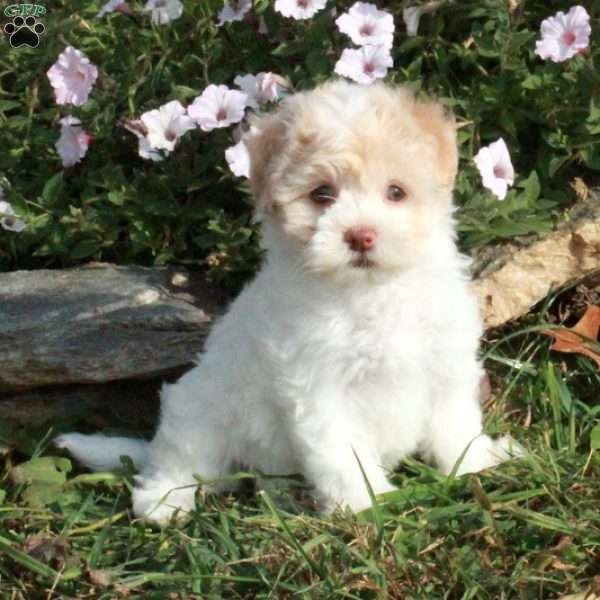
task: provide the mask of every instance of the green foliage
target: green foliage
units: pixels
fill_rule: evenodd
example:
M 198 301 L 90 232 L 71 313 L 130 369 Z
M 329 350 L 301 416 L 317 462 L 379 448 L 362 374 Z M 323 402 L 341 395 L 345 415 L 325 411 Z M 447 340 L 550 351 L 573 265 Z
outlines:
M 0 597 L 36 599 L 53 597 L 206 598 L 406 598 L 539 599 L 585 590 L 597 575 L 600 552 L 599 484 L 600 438 L 599 375 L 587 358 L 567 357 L 568 369 L 548 356 L 543 324 L 510 331 L 485 345 L 486 368 L 502 386 L 487 422 L 491 433 L 503 428 L 527 448 L 526 457 L 472 478 L 446 477 L 416 460 L 407 460 L 395 478 L 398 488 L 361 515 L 287 512 L 269 496 L 200 498 L 188 524 L 154 530 L 129 515 L 131 475 L 72 473 L 72 462 L 38 441 L 41 435 L 0 422 Z M 0 269 L 68 266 L 94 259 L 143 264 L 180 263 L 207 269 L 211 276 L 237 287 L 258 265 L 257 230 L 250 220 L 249 188 L 229 173 L 222 153 L 233 141 L 232 130 L 186 133 L 173 154 L 161 164 L 139 158 L 136 139 L 119 124 L 175 98 L 187 104 L 210 83 L 232 84 L 235 75 L 269 70 L 287 76 L 299 90 L 329 78 L 342 49 L 351 45 L 325 11 L 301 23 L 276 15 L 269 0 L 259 0 L 247 21 L 216 28 L 219 0 L 185 1 L 184 17 L 167 26 L 152 26 L 146 17 L 115 14 L 94 18 L 101 2 L 79 3 L 57 0 L 44 18 L 47 29 L 39 49 L 7 49 L 0 55 L 0 166 L 7 198 L 29 227 L 19 235 L 0 229 Z M 562 1 L 529 0 L 511 13 L 505 0 L 464 0 L 443 3 L 434 14 L 423 16 L 418 37 L 405 36 L 400 2 L 376 3 L 394 12 L 397 31 L 390 80 L 444 98 L 458 116 L 461 164 L 456 193 L 461 241 L 468 249 L 518 235 L 548 231 L 575 200 L 569 184 L 576 175 L 593 185 L 600 170 L 600 77 L 594 67 L 600 52 L 600 22 L 594 20 L 590 51 L 561 65 L 543 61 L 532 53 L 541 20 L 566 7 Z M 68 43 L 83 51 L 99 67 L 100 77 L 87 103 L 81 108 L 57 107 L 45 73 Z M 478 149 L 501 136 L 507 141 L 518 176 L 505 201 L 499 202 L 484 189 L 471 159 Z M 95 139 L 86 158 L 75 167 L 63 169 L 54 149 L 60 116 L 77 115 Z M 259 36 L 257 14 L 264 17 L 270 35 Z M 584 3 L 594 18 L 600 13 L 600 0 Z M 339 13 L 353 2 L 335 3 Z
M 298 90 L 310 87 L 330 77 L 343 48 L 351 46 L 350 40 L 338 32 L 328 10 L 304 22 L 283 18 L 273 10 L 271 1 L 261 0 L 246 20 L 217 28 L 215 16 L 222 6 L 218 0 L 186 1 L 183 17 L 165 26 L 154 26 L 138 12 L 130 17 L 117 13 L 95 19 L 101 1 L 87 6 L 65 0 L 52 3 L 44 20 L 47 30 L 38 49 L 9 49 L 6 38 L 0 65 L 0 163 L 8 200 L 29 226 L 20 235 L 0 230 L 0 270 L 71 265 L 94 259 L 123 263 L 154 264 L 177 263 L 205 268 L 211 276 L 236 286 L 258 265 L 257 231 L 250 221 L 249 188 L 231 175 L 224 160 L 224 149 L 233 143 L 232 130 L 188 132 L 168 159 L 157 164 L 138 157 L 136 139 L 119 124 L 176 98 L 186 105 L 210 83 L 232 85 L 235 75 L 269 70 L 287 76 Z M 395 65 L 387 79 L 445 99 L 458 117 L 461 165 L 456 194 L 462 241 L 467 249 L 520 234 L 547 232 L 575 199 L 569 183 L 575 175 L 594 183 L 600 168 L 600 76 L 594 66 L 600 52 L 600 27 L 595 20 L 589 52 L 557 65 L 533 54 L 541 20 L 566 7 L 563 2 L 530 0 L 511 12 L 506 0 L 444 2 L 436 12 L 422 17 L 418 37 L 407 37 L 402 20 L 402 3 L 378 3 L 394 13 L 397 30 L 393 52 Z M 58 107 L 45 73 L 68 43 L 83 51 L 101 72 L 89 100 L 83 107 Z M 483 186 L 471 159 L 478 149 L 501 136 L 507 141 L 517 172 L 516 184 L 504 202 L 498 202 Z M 64 170 L 53 147 L 59 132 L 58 119 L 66 114 L 77 116 L 95 139 L 85 160 Z M 264 18 L 269 34 L 258 34 L 258 14 Z M 600 10 L 600 1 L 586 3 L 593 18 Z M 335 3 L 339 13 L 352 2 Z

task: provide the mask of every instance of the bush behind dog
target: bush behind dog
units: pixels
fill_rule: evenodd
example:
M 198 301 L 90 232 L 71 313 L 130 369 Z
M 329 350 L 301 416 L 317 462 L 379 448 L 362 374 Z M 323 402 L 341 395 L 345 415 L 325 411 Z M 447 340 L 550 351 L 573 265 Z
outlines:
M 240 74 L 271 71 L 289 78 L 295 89 L 305 89 L 332 76 L 335 64 L 349 40 L 338 31 L 329 8 L 304 21 L 283 18 L 268 1 L 258 1 L 245 20 L 217 27 L 215 18 L 222 6 L 219 1 L 186 2 L 182 17 L 165 25 L 154 25 L 138 11 L 131 16 L 115 13 L 96 19 L 101 2 L 75 9 L 69 1 L 56 2 L 44 17 L 47 30 L 38 48 L 10 48 L 6 42 L 0 77 L 0 173 L 7 200 L 28 225 L 22 233 L 0 230 L 0 269 L 70 266 L 93 259 L 150 265 L 172 263 L 203 267 L 213 277 L 235 288 L 253 272 L 259 260 L 256 228 L 251 223 L 247 183 L 230 174 L 223 151 L 234 143 L 232 128 L 203 133 L 198 130 L 187 134 L 168 158 L 159 164 L 139 158 L 135 138 L 119 124 L 176 98 L 187 106 L 209 83 L 233 85 L 233 79 Z M 593 66 L 599 58 L 598 0 L 586 6 L 592 17 L 592 37 L 587 52 L 561 64 L 541 60 L 534 52 L 541 20 L 570 7 L 558 2 L 485 0 L 442 3 L 435 12 L 422 16 L 417 37 L 408 36 L 402 18 L 402 3 L 376 3 L 394 14 L 396 29 L 388 82 L 409 83 L 418 91 L 443 97 L 458 117 L 461 166 L 456 192 L 463 246 L 470 248 L 522 234 L 546 232 L 578 198 L 572 184 L 577 176 L 589 185 L 597 181 L 600 168 L 600 76 Z M 98 68 L 100 77 L 83 107 L 58 107 L 45 73 L 68 44 L 82 50 Z M 502 136 L 506 140 L 518 176 L 505 201 L 499 203 L 483 186 L 472 160 L 479 148 Z M 94 140 L 84 161 L 64 169 L 54 147 L 59 134 L 59 119 L 68 113 L 80 119 Z M 259 16 L 264 19 L 269 34 L 258 34 Z M 335 3 L 338 16 L 353 3 Z

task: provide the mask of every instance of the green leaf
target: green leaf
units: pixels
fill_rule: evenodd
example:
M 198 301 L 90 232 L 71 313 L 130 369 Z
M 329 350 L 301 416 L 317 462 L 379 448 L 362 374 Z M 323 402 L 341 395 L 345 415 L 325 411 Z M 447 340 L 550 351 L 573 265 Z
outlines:
M 530 173 L 530 174 L 527 180 L 526 180 L 521 184 L 524 189 L 525 195 L 527 202 L 532 203 L 536 201 L 539 197 L 541 189 L 539 178 L 535 170 Z
M 596 105 L 596 104 L 593 98 L 590 103 L 590 110 L 588 118 L 586 120 L 586 128 L 589 134 L 595 135 L 600 133 L 600 106 Z
M 23 484 L 27 486 L 22 493 L 22 500 L 31 507 L 42 507 L 61 498 L 66 480 L 66 474 L 70 472 L 72 467 L 69 459 L 58 457 L 36 457 L 13 468 L 10 473 L 12 481 L 17 484 Z
M 19 483 L 30 484 L 34 482 L 53 483 L 58 483 L 63 484 L 66 480 L 66 474 L 71 471 L 72 466 L 70 460 L 66 458 L 56 457 L 38 457 L 32 459 L 13 468 L 10 473 L 14 483 Z
M 516 222 L 508 219 L 499 219 L 489 225 L 489 233 L 500 238 L 508 238 L 520 235 L 524 235 L 532 233 L 545 233 L 552 230 L 552 223 L 535 217 L 524 217 Z
M 174 91 L 177 96 L 179 100 L 187 100 L 193 98 L 199 94 L 198 90 L 187 86 L 181 85 L 174 86 Z
M 74 248 L 70 250 L 69 257 L 73 259 L 80 259 L 88 257 L 93 255 L 98 252 L 100 248 L 100 244 L 95 240 L 91 239 L 86 239 L 88 240 L 83 240 L 76 244 Z
M 507 52 L 510 54 L 516 54 L 521 47 L 528 42 L 536 37 L 536 33 L 529 31 L 519 31 L 514 33 L 510 36 L 510 40 Z
M 63 190 L 64 186 L 63 173 L 59 172 L 46 181 L 42 193 L 42 199 L 46 202 L 51 204 L 55 202 L 61 194 Z
M 52 503 L 58 500 L 62 497 L 64 489 L 62 484 L 52 483 L 33 483 L 24 490 L 22 494 L 22 500 L 28 505 L 32 507 L 42 507 Z
M 592 430 L 590 436 L 590 446 L 591 450 L 600 450 L 600 425 L 596 425 Z
M 550 161 L 548 168 L 548 174 L 550 178 L 554 177 L 560 168 L 569 160 L 570 156 L 566 155 L 562 155 L 564 156 L 559 156 L 553 157 Z
M 30 118 L 24 116 L 17 115 L 9 117 L 6 122 L 5 126 L 9 129 L 13 130 L 18 131 L 27 127 L 31 123 Z
M 316 49 L 309 52 L 306 57 L 306 66 L 311 75 L 315 77 L 326 75 L 330 72 L 331 68 L 328 58 L 324 55 L 323 51 L 319 49 Z
M 595 144 L 585 149 L 581 150 L 580 155 L 584 163 L 591 169 L 596 170 L 600 170 L 600 142 L 599 144 Z
M 544 82 L 542 77 L 538 73 L 534 74 L 531 74 L 522 80 L 520 84 L 522 88 L 529 90 L 537 90 L 543 87 Z
M 21 103 L 16 101 L 6 100 L 0 100 L 0 111 L 8 111 L 21 106 Z
M 292 42 L 283 42 L 270 53 L 275 56 L 285 57 L 303 53 L 307 52 L 309 48 L 305 40 L 300 40 Z
M 107 196 L 108 200 L 113 204 L 119 206 L 123 206 L 125 199 L 123 192 L 117 191 L 112 191 L 107 194 Z

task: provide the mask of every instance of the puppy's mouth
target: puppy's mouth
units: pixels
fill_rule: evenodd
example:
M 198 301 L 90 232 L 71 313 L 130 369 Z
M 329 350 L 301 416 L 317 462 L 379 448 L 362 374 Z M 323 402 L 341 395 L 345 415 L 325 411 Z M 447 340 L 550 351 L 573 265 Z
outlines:
M 375 267 L 376 263 L 365 255 L 361 253 L 361 255 L 351 261 L 351 265 L 356 268 L 365 269 L 369 269 Z

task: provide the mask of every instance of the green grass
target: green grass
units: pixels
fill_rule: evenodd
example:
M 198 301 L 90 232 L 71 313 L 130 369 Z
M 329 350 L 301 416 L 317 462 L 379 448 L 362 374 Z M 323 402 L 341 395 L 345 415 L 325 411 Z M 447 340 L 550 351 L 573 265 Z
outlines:
M 475 476 L 451 478 L 414 459 L 406 460 L 394 477 L 399 489 L 379 499 L 376 507 L 357 516 L 341 512 L 327 516 L 269 497 L 266 493 L 200 498 L 188 522 L 158 530 L 132 517 L 130 510 L 130 476 L 70 472 L 71 462 L 59 457 L 37 431 L 20 435 L 42 441 L 28 455 L 16 449 L 5 455 L 2 488 L 6 494 L 0 506 L 0 598 L 171 598 L 258 598 L 529 599 L 549 599 L 588 589 L 600 571 L 600 407 L 597 402 L 600 376 L 588 359 L 548 355 L 549 340 L 539 334 L 535 316 L 525 322 L 490 336 L 482 348 L 496 391 L 487 408 L 487 428 L 492 433 L 510 432 L 527 450 L 527 456 Z

